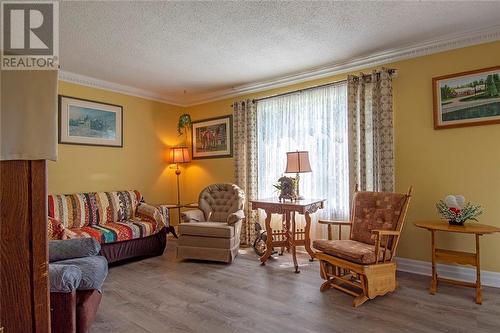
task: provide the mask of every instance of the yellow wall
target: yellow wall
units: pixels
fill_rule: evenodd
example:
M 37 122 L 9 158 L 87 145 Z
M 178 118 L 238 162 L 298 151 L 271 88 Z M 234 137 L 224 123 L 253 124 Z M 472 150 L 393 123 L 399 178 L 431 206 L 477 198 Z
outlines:
M 437 131 L 433 129 L 431 78 L 436 76 L 500 65 L 500 41 L 392 63 L 384 66 L 398 69 L 398 77 L 394 79 L 395 143 L 396 185 L 398 191 L 405 191 L 410 184 L 414 184 L 415 190 L 398 255 L 403 257 L 421 260 L 430 260 L 430 241 L 427 232 L 415 228 L 411 222 L 422 219 L 437 218 L 435 202 L 448 194 L 462 194 L 471 201 L 483 205 L 485 210 L 480 222 L 500 226 L 500 125 L 481 126 Z M 182 177 L 183 191 L 185 199 L 196 200 L 201 187 L 214 182 L 232 182 L 234 178 L 233 158 L 192 161 Z M 233 111 L 230 106 L 234 100 L 260 97 L 320 84 L 345 79 L 347 74 L 306 83 L 191 107 L 186 110 L 194 120 L 229 114 Z M 483 236 L 482 245 L 482 263 L 484 269 L 500 272 L 500 261 L 497 256 L 500 251 L 500 235 Z M 470 251 L 474 249 L 471 237 L 452 235 L 439 235 L 438 241 L 441 246 Z
M 165 157 L 166 147 L 177 144 L 179 139 L 176 132 L 177 120 L 183 109 L 175 106 L 122 94 L 61 81 L 59 81 L 59 94 L 119 105 L 123 106 L 123 148 L 100 147 L 58 144 L 59 156 L 57 162 L 48 162 L 49 193 L 72 193 L 76 192 L 133 189 L 140 190 L 148 202 L 157 203 L 174 202 L 176 198 L 174 172 L 167 166 Z

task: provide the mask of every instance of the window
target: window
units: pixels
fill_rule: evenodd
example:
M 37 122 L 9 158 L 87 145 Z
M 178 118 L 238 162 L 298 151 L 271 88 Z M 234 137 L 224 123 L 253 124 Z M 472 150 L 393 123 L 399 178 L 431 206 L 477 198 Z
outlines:
M 349 190 L 348 151 L 347 86 L 346 82 L 333 85 L 315 88 L 292 94 L 280 96 L 259 101 L 257 105 L 258 149 L 258 196 L 262 198 L 278 196 L 273 186 L 283 174 L 286 164 L 286 151 L 305 150 L 309 151 L 312 173 L 304 173 L 300 175 L 300 194 L 306 197 L 327 198 L 326 208 L 320 212 L 320 216 L 325 218 L 346 219 L 349 215 Z M 318 232 L 313 231 L 312 236 L 321 236 Z

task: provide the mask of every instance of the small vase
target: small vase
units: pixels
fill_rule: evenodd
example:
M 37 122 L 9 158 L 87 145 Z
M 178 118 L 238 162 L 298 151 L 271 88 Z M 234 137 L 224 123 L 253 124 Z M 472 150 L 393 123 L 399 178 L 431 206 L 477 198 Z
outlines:
M 449 224 L 452 225 L 459 226 L 463 226 L 465 221 L 464 221 L 448 220 Z

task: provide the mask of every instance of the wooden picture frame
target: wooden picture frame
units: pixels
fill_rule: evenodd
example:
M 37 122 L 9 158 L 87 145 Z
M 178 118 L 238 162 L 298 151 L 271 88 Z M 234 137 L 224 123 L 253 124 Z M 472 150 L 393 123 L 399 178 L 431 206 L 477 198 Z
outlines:
M 500 66 L 486 68 L 432 78 L 433 93 L 434 129 L 440 129 L 495 124 L 500 124 Z
M 123 147 L 123 107 L 119 105 L 95 101 L 62 95 L 58 95 L 58 142 L 62 144 L 85 145 L 90 146 Z
M 233 137 L 232 128 L 233 124 L 232 115 L 212 118 L 192 122 L 192 159 L 223 158 L 233 156 Z

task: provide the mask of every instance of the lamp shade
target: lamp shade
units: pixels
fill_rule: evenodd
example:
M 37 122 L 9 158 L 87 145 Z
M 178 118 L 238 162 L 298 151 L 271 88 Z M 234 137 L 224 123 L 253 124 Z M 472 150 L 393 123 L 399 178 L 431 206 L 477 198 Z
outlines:
M 308 151 L 298 151 L 294 152 L 287 152 L 287 163 L 285 173 L 303 173 L 312 171 L 310 165 Z
M 189 149 L 186 147 L 175 147 L 170 149 L 170 163 L 187 163 L 191 161 L 191 159 L 189 153 Z

